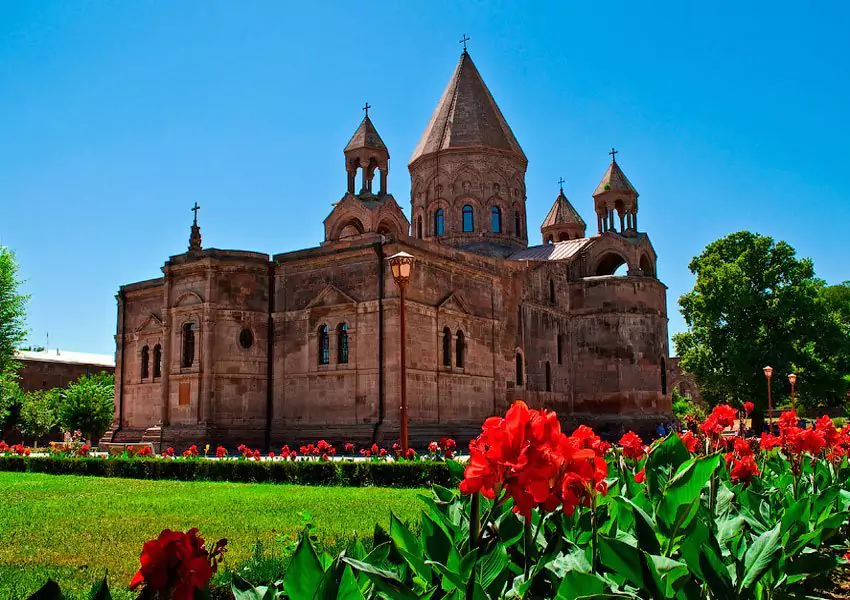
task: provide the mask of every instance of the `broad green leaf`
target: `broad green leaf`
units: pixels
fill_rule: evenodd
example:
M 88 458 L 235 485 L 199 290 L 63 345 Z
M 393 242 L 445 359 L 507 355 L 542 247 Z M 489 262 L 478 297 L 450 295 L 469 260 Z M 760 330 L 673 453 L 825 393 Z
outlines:
M 364 600 L 364 596 L 358 585 L 358 583 L 354 575 L 350 566 L 345 565 L 342 571 L 337 594 L 337 600 Z
M 424 546 L 425 556 L 431 560 L 443 564 L 447 563 L 449 554 L 453 547 L 452 540 L 441 524 L 433 520 L 429 514 L 423 512 L 421 520 L 421 536 Z
M 433 561 L 427 561 L 427 565 L 433 566 L 443 578 L 447 579 L 451 584 L 448 589 L 444 586 L 443 589 L 446 591 L 451 591 L 454 589 L 465 589 L 466 582 L 467 580 L 462 578 L 460 574 L 444 565 Z
M 321 562 L 308 535 L 306 533 L 301 536 L 299 543 L 287 569 L 284 579 L 284 589 L 291 600 L 312 600 L 324 574 Z
M 599 557 L 602 564 L 610 570 L 624 577 L 633 585 L 639 588 L 644 588 L 645 584 L 641 562 L 641 555 L 640 550 L 619 540 L 599 535 L 598 540 Z
M 30 596 L 28 600 L 63 600 L 64 596 L 61 591 L 59 585 L 51 579 L 49 579 L 40 589 Z
M 272 600 L 274 597 L 274 590 L 267 586 L 254 586 L 241 577 L 238 573 L 233 573 L 231 581 L 231 592 L 236 600 Z
M 571 571 L 566 573 L 557 591 L 556 600 L 575 600 L 581 597 L 593 596 L 604 592 L 606 587 L 606 583 L 604 579 L 594 574 L 589 574 L 575 571 Z
M 91 600 L 112 600 L 112 596 L 109 590 L 106 576 L 100 581 L 101 582 L 96 583 L 91 592 L 90 596 Z
M 782 552 L 780 529 L 781 524 L 777 523 L 775 527 L 759 536 L 748 549 L 744 557 L 744 574 L 738 586 L 739 595 L 748 594 Z
M 660 554 L 661 550 L 660 545 L 655 533 L 656 525 L 653 519 L 641 508 L 627 498 L 620 497 L 616 499 L 621 505 L 628 506 L 631 510 L 633 516 L 636 536 L 639 546 L 639 548 L 651 554 Z
M 480 569 L 479 580 L 482 588 L 487 589 L 507 568 L 510 563 L 505 546 L 501 543 L 497 543 L 494 549 L 485 557 L 479 563 Z
M 658 497 L 673 471 L 690 458 L 690 454 L 677 434 L 671 434 L 651 450 L 646 460 L 645 466 L 647 490 L 651 498 Z
M 801 555 L 789 563 L 785 564 L 784 571 L 788 578 L 788 584 L 792 584 L 812 576 L 818 575 L 835 569 L 840 563 L 839 559 L 833 555 L 816 552 L 810 552 Z
M 663 491 L 663 496 L 658 508 L 658 517 L 665 520 L 669 526 L 674 527 L 675 520 L 682 514 L 678 508 L 685 505 L 690 505 L 699 499 L 701 491 L 717 468 L 719 463 L 720 456 L 716 454 L 692 460 L 687 463 L 672 477 Z M 678 530 L 684 528 L 687 523 L 678 523 Z
M 396 548 L 415 572 L 417 576 L 427 583 L 430 583 L 432 578 L 432 571 L 425 563 L 423 551 L 418 539 L 410 531 L 395 515 L 391 513 L 390 530 L 390 536 Z

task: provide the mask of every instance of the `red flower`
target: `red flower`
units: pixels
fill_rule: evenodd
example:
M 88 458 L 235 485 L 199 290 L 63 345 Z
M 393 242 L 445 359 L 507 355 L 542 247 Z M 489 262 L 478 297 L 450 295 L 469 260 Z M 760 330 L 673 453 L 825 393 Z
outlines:
M 829 447 L 833 447 L 839 440 L 841 436 L 839 432 L 835 427 L 830 417 L 826 415 L 824 415 L 817 419 L 815 425 L 816 429 L 823 432 L 826 444 Z
M 197 537 L 197 529 L 192 528 L 186 533 L 163 530 L 157 539 L 145 542 L 140 557 L 141 566 L 130 583 L 130 589 L 135 589 L 143 585 L 149 594 L 172 598 L 172 600 L 192 600 L 195 590 L 205 590 L 225 551 L 226 540 L 220 540 L 211 552 L 206 549 L 203 538 Z
M 9 447 L 10 446 L 3 441 L 0 441 L 0 452 L 4 452 L 8 451 Z
M 646 478 L 645 467 L 635 474 L 634 479 L 636 483 L 644 483 Z
M 77 452 L 78 456 L 88 456 L 88 455 L 90 451 L 90 447 L 88 444 L 84 444 Z
M 761 436 L 760 443 L 761 449 L 764 451 L 768 451 L 774 448 L 778 447 L 782 445 L 782 439 L 778 436 L 773 435 L 766 432 L 763 432 Z
M 152 456 L 153 454 L 152 448 L 149 446 L 142 446 L 138 451 L 137 455 L 143 457 L 148 456 Z
M 754 454 L 754 452 L 748 441 L 744 438 L 736 437 L 734 443 L 734 450 L 738 457 L 750 456 Z
M 222 446 L 218 446 L 216 450 L 216 457 L 221 458 L 223 458 L 227 456 L 227 449 Z
M 694 453 L 696 450 L 699 443 L 699 439 L 690 431 L 687 431 L 683 434 L 677 433 L 685 446 L 690 453 Z
M 778 420 L 778 425 L 781 431 L 788 428 L 796 427 L 798 422 L 798 418 L 794 410 L 790 410 L 782 413 Z
M 260 460 L 261 458 L 261 452 L 258 450 L 260 449 L 255 449 L 252 454 L 252 458 L 255 460 Z
M 320 460 L 324 461 L 328 461 L 329 459 L 328 453 L 327 455 L 326 453 L 321 455 Z
M 385 457 L 389 454 L 388 453 L 387 449 L 384 448 L 380 448 L 378 452 L 378 456 L 381 457 Z
M 457 445 L 455 440 L 451 438 L 442 437 L 439 442 L 440 447 L 446 452 L 450 452 L 454 450 Z
M 349 442 L 344 445 L 344 450 L 346 454 L 353 454 L 355 450 L 355 448 L 354 444 Z
M 199 454 L 197 445 L 192 444 L 186 451 L 184 451 L 182 455 L 185 457 L 195 457 Z
M 744 411 L 746 415 L 750 415 L 754 409 L 755 407 L 753 402 L 748 401 L 743 404 Z
M 435 454 L 439 453 L 440 449 L 440 447 L 438 443 L 434 441 L 433 441 L 429 443 L 428 448 L 430 454 Z
M 825 437 L 824 431 L 811 428 L 805 430 L 802 430 L 800 436 L 800 447 L 801 451 L 809 452 L 812 456 L 818 456 L 827 445 Z
M 622 448 L 624 457 L 631 459 L 639 460 L 644 456 L 645 452 L 642 439 L 638 435 L 631 431 L 620 437 L 619 444 Z
M 735 460 L 731 472 L 731 478 L 733 482 L 747 484 L 751 481 L 753 477 L 760 474 L 757 464 L 751 455 Z
M 175 455 L 175 451 L 173 447 L 168 447 L 165 452 L 165 456 L 170 457 L 174 457 Z
M 416 453 L 414 449 L 412 448 L 408 448 L 405 454 L 405 458 L 408 460 L 414 460 L 416 457 Z
M 269 452 L 269 455 L 268 453 L 269 458 L 273 458 L 275 457 L 275 453 L 273 452 Z

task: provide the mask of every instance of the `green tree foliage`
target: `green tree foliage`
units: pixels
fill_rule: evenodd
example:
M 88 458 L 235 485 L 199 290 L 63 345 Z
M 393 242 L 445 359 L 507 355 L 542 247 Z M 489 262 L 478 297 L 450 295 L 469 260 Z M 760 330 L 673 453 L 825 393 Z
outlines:
M 17 293 L 21 282 L 18 278 L 18 267 L 14 255 L 8 248 L 0 246 L 0 374 L 18 370 L 14 358 L 15 352 L 24 340 L 26 335 L 25 324 L 27 296 Z
M 58 424 L 57 409 L 61 390 L 57 389 L 39 390 L 26 393 L 20 410 L 20 422 L 22 433 L 35 438 L 39 438 L 47 434 Z
M 0 430 L 18 423 L 20 411 L 24 398 L 24 393 L 18 383 L 17 377 L 12 371 L 4 373 L 0 373 Z
M 850 328 L 850 281 L 841 282 L 841 284 L 823 287 L 822 296 L 827 305 L 838 317 L 841 322 L 845 327 Z
M 106 373 L 95 375 L 81 377 L 78 381 L 71 384 L 62 392 L 58 410 L 59 422 L 66 431 L 80 430 L 88 440 L 101 437 L 113 421 L 114 409 L 114 380 L 113 375 Z
M 709 244 L 688 266 L 697 277 L 694 289 L 680 298 L 679 303 L 689 331 L 673 336 L 683 369 L 693 374 L 705 400 L 712 404 L 727 402 L 739 405 L 747 400 L 755 403 L 758 417 L 768 404 L 763 366 L 773 366 L 774 407 L 788 396 L 787 375 L 793 372 L 798 375 L 798 399 L 808 405 L 841 405 L 847 390 L 845 376 L 850 370 L 850 337 L 824 296 L 825 283 L 815 277 L 812 260 L 797 257 L 794 249 L 785 242 L 776 242 L 769 237 L 742 230 Z

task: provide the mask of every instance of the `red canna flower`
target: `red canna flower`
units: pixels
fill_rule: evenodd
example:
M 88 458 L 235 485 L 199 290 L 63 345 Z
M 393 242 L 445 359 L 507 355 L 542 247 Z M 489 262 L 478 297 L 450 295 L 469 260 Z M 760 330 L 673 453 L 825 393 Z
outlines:
M 739 483 L 749 484 L 754 476 L 761 474 L 752 455 L 735 460 L 731 472 L 731 478 L 734 483 Z
M 344 450 L 346 454 L 353 454 L 355 450 L 355 446 L 354 444 L 349 442 L 349 443 L 344 444 Z
M 761 436 L 760 442 L 760 446 L 763 451 L 768 451 L 774 448 L 778 447 L 782 445 L 782 439 L 778 436 L 776 436 L 766 432 L 763 432 Z
M 84 444 L 77 452 L 78 456 L 88 456 L 88 455 L 90 451 L 90 447 L 88 444 Z
M 255 460 L 260 460 L 261 458 L 261 453 L 259 449 L 255 449 L 252 454 L 252 458 Z
M 817 419 L 815 425 L 816 429 L 823 432 L 825 441 L 828 447 L 833 447 L 839 440 L 841 436 L 839 432 L 835 427 L 830 417 L 826 415 L 824 415 Z
M 645 467 L 635 474 L 634 479 L 636 483 L 644 483 L 646 478 Z
M 3 441 L 0 441 L 0 452 L 2 452 L 4 453 L 8 451 L 10 446 Z
M 683 434 L 677 433 L 685 446 L 690 453 L 694 453 L 696 450 L 699 443 L 699 439 L 690 431 L 687 431 Z
M 146 596 L 157 596 L 174 600 L 192 600 L 196 590 L 205 590 L 211 577 L 216 571 L 226 549 L 226 539 L 219 540 L 212 551 L 208 551 L 202 538 L 197 537 L 197 529 L 192 528 L 186 533 L 163 530 L 157 539 L 145 542 L 140 557 L 141 566 L 131 581 L 130 586 L 131 591 L 144 585 Z
M 216 457 L 221 458 L 223 458 L 227 456 L 227 449 L 222 446 L 218 446 L 216 450 Z
M 405 453 L 405 458 L 408 460 L 414 460 L 416 457 L 416 453 L 414 449 L 409 447 Z
M 438 454 L 440 450 L 440 447 L 438 443 L 434 441 L 431 441 L 428 446 L 429 453 L 432 454 Z
M 737 456 L 742 457 L 746 456 L 750 456 L 754 454 L 754 450 L 746 439 L 738 437 L 736 437 L 734 441 L 734 450 Z
M 801 451 L 807 452 L 814 456 L 819 456 L 827 444 L 824 431 L 811 428 L 803 430 L 800 435 L 800 447 Z
M 619 444 L 622 448 L 624 457 L 631 459 L 639 460 L 644 456 L 645 452 L 642 439 L 638 435 L 631 431 L 629 431 L 620 438 Z
M 749 401 L 748 401 L 743 404 L 744 412 L 745 410 L 746 415 L 750 415 L 754 409 L 755 407 L 754 403 Z
M 788 411 L 784 411 L 780 416 L 777 422 L 779 427 L 781 431 L 788 428 L 796 427 L 798 422 L 798 418 L 794 410 L 790 410 Z
M 175 451 L 173 447 L 167 447 L 165 454 L 165 456 L 170 457 L 174 457 L 175 455 Z
M 268 455 L 270 459 L 275 457 L 275 453 L 272 451 L 270 451 Z

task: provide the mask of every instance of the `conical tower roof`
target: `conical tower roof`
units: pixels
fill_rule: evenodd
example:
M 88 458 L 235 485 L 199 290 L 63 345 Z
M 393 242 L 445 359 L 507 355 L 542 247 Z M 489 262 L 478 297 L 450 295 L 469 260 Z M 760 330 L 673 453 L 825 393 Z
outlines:
M 346 152 L 366 148 L 377 149 L 387 152 L 387 148 L 377 131 L 368 114 L 362 121 L 344 150 Z
M 637 191 L 630 182 L 616 161 L 612 161 L 593 194 L 594 197 L 609 191 L 621 192 L 625 192 L 638 195 Z
M 421 157 L 441 150 L 467 148 L 489 148 L 513 152 L 525 159 L 524 153 L 468 53 L 464 51 L 456 68 L 411 158 L 411 163 Z
M 585 222 L 572 205 L 561 190 L 559 195 L 546 217 L 541 227 L 543 229 L 555 226 L 576 224 L 583 228 L 587 227 Z

